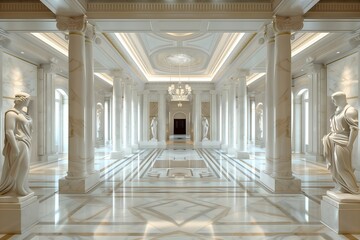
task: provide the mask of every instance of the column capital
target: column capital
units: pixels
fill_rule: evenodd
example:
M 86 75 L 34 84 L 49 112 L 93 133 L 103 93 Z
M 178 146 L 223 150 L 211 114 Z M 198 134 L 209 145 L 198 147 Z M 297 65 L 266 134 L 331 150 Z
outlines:
M 143 90 L 142 94 L 144 95 L 148 95 L 150 92 L 150 90 L 146 89 L 147 90 Z
M 323 68 L 323 64 L 311 63 L 309 63 L 306 67 L 307 72 L 310 73 L 319 73 L 322 68 Z
M 96 30 L 94 25 L 87 23 L 85 31 L 85 35 L 86 39 L 93 41 L 96 39 Z
M 109 73 L 109 75 L 115 79 L 121 79 L 123 77 L 124 73 L 123 69 L 119 68 L 120 69 L 112 69 Z
M 272 23 L 265 25 L 264 30 L 264 37 L 268 42 L 273 41 L 274 41 L 275 34 L 274 27 Z
M 349 40 L 349 42 L 351 45 L 351 46 L 355 48 L 355 47 L 359 47 L 360 45 L 360 30 L 356 31 L 351 35 L 351 36 Z
M 288 32 L 297 31 L 301 30 L 303 27 L 303 20 L 304 22 L 303 16 L 294 16 L 290 17 L 282 16 L 274 16 L 273 19 L 273 27 L 276 33 Z
M 66 31 L 83 32 L 86 30 L 87 24 L 87 19 L 86 15 L 81 15 L 83 16 L 72 17 L 62 16 L 58 16 L 56 17 L 57 23 L 56 25 L 59 30 L 62 31 Z
M 198 95 L 202 93 L 202 90 L 194 90 L 191 92 L 195 95 Z
M 217 91 L 215 90 L 211 90 L 209 91 L 211 95 L 216 95 L 217 93 Z
M 168 93 L 168 91 L 166 90 L 159 90 L 156 92 L 160 95 L 164 95 Z
M 241 81 L 246 81 L 246 79 L 250 72 L 248 71 L 250 70 L 244 69 L 239 69 L 237 70 L 238 76 L 238 80 Z

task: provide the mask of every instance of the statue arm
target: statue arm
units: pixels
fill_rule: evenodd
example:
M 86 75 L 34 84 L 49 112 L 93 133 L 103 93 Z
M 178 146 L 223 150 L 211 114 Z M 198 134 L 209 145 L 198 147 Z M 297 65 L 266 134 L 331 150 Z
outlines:
M 5 134 L 8 141 L 14 151 L 15 151 L 16 155 L 16 157 L 19 153 L 18 143 L 17 143 L 14 132 L 16 125 L 16 120 L 17 114 L 14 112 L 10 111 L 6 113 L 5 118 Z

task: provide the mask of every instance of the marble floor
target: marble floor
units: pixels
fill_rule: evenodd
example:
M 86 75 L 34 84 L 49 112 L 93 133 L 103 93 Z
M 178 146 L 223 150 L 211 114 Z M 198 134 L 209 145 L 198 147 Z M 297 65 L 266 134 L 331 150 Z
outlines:
M 40 201 L 39 223 L 21 235 L 0 235 L 0 239 L 31 239 L 35 240 L 52 239 L 97 239 L 101 240 L 130 239 L 188 240 L 193 239 L 248 239 L 252 240 L 269 239 L 360 239 L 360 235 L 338 235 L 320 223 L 320 200 L 327 190 L 333 187 L 330 175 L 323 165 L 305 161 L 305 156 L 293 156 L 293 170 L 295 175 L 302 180 L 302 194 L 274 194 L 266 190 L 258 181 L 260 171 L 264 168 L 264 153 L 262 149 L 252 149 L 251 158 L 246 160 L 236 159 L 216 149 L 193 149 L 191 145 L 179 142 L 170 142 L 167 149 L 143 149 L 122 159 L 112 159 L 107 149 L 97 149 L 95 167 L 101 174 L 101 181 L 93 190 L 86 194 L 58 194 L 58 179 L 66 175 L 67 167 L 66 158 L 44 164 L 32 165 L 30 173 L 30 185 Z

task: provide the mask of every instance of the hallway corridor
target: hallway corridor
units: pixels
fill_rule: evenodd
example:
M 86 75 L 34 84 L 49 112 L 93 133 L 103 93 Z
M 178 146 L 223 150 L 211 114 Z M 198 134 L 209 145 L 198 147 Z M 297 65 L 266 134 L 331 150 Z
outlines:
M 0 239 L 164 239 L 177 239 L 181 240 L 194 239 L 344 239 L 354 239 L 359 236 L 345 235 L 337 235 L 320 223 L 320 199 L 333 184 L 329 172 L 322 166 L 304 161 L 302 157 L 296 157 L 293 162 L 294 175 L 302 180 L 302 194 L 273 194 L 264 189 L 257 181 L 259 172 L 264 165 L 263 152 L 253 152 L 250 160 L 238 160 L 215 149 L 193 149 L 176 147 L 170 149 L 144 149 L 121 160 L 111 159 L 106 149 L 97 150 L 95 168 L 101 172 L 102 182 L 87 194 L 58 194 L 58 179 L 66 175 L 66 158 L 55 162 L 31 166 L 30 183 L 40 202 L 40 222 L 23 235 L 1 235 Z M 173 143 L 172 147 L 179 145 Z

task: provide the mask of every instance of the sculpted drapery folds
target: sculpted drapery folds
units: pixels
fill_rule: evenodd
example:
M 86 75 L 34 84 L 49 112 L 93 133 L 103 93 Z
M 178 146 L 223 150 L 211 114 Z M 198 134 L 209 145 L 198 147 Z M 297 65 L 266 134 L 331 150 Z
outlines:
M 5 114 L 5 140 L 3 152 L 4 158 L 5 156 L 0 186 L 0 195 L 23 196 L 32 193 L 28 185 L 28 176 L 31 151 L 31 143 L 32 121 L 31 117 L 23 109 L 28 106 L 30 99 L 30 95 L 26 93 L 19 93 L 15 95 L 14 107 L 8 110 Z
M 360 194 L 359 187 L 358 187 L 352 166 L 351 159 L 351 155 L 354 142 L 358 133 L 358 113 L 356 109 L 347 104 L 345 92 L 336 92 L 331 96 L 334 104 L 337 106 L 336 111 L 330 119 L 330 133 L 323 138 L 324 150 L 324 155 L 327 161 L 327 165 L 331 172 L 334 181 L 336 185 L 336 190 L 345 193 Z

